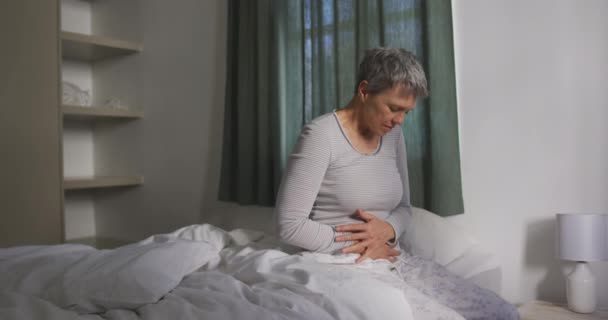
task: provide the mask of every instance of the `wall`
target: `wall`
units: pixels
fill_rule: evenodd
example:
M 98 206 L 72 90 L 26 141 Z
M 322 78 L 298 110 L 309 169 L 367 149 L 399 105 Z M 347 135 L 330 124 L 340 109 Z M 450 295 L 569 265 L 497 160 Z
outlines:
M 558 301 L 565 301 L 563 272 L 572 268 L 554 258 L 553 220 L 556 212 L 608 213 L 608 68 L 608 1 L 600 0 L 453 0 L 453 7 L 461 139 L 463 184 L 466 214 L 454 218 L 496 251 L 504 267 L 503 292 L 510 301 L 523 302 L 536 297 Z M 608 266 L 597 263 L 593 265 L 598 278 L 599 304 L 608 308 Z
M 226 31 L 227 6 L 224 0 L 207 1 L 183 0 L 177 2 L 158 0 L 140 1 L 141 33 L 143 37 L 144 50 L 138 55 L 141 78 L 136 94 L 144 112 L 144 118 L 132 124 L 124 137 L 135 150 L 124 150 L 131 153 L 137 152 L 144 184 L 140 187 L 117 190 L 104 190 L 96 193 L 95 200 L 97 236 L 107 238 L 129 240 L 139 240 L 152 234 L 167 232 L 208 219 L 208 200 L 215 199 L 220 148 L 223 100 L 225 79 Z
M 59 99 L 59 71 L 58 14 L 58 0 L 44 1 L 0 1 L 0 35 L 2 52 L 0 62 L 0 163 L 0 247 L 61 243 L 63 239 L 63 220 L 61 144 L 61 122 L 58 107 Z

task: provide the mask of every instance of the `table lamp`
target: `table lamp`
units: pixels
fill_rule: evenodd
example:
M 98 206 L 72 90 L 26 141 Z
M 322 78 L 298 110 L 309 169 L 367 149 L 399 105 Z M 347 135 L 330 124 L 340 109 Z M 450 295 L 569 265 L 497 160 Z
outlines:
M 595 279 L 587 262 L 594 261 L 608 261 L 608 215 L 600 214 L 557 214 L 556 238 L 557 244 L 557 254 L 560 259 L 565 260 L 575 261 L 576 265 L 573 271 L 566 277 L 566 284 L 568 308 L 576 313 L 593 313 L 596 308 L 596 292 Z

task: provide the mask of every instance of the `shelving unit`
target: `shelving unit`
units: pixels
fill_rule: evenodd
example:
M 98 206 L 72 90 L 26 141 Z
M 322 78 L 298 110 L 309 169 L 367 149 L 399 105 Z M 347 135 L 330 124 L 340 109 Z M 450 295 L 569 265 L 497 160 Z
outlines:
M 65 241 L 69 243 L 83 243 L 102 248 L 112 247 L 124 243 L 107 234 L 100 234 L 97 230 L 98 220 L 102 221 L 122 209 L 124 205 L 115 205 L 114 201 L 132 193 L 133 189 L 143 184 L 144 178 L 139 171 L 141 167 L 137 149 L 142 126 L 138 124 L 144 116 L 143 108 L 138 100 L 138 89 L 141 83 L 139 54 L 144 48 L 139 26 L 140 0 L 104 0 L 100 1 L 78 0 L 61 0 L 61 28 L 59 32 L 62 79 L 89 93 L 90 106 L 63 104 L 59 105 L 63 123 L 64 174 L 63 181 Z M 107 106 L 113 99 L 128 107 L 115 108 Z M 114 188 L 112 192 L 102 191 Z
M 57 244 L 66 242 L 87 243 L 105 247 L 110 243 L 119 244 L 112 218 L 129 211 L 130 201 L 144 180 L 142 170 L 141 142 L 144 136 L 142 92 L 144 87 L 141 75 L 143 43 L 142 12 L 144 0 L 10 0 L 3 3 L 0 17 L 2 40 L 6 47 L 0 60 L 0 68 L 9 86 L 0 96 L 3 114 L 0 118 L 0 125 L 8 134 L 1 135 L 3 184 L 1 185 L 3 221 L 0 225 L 0 246 Z M 63 105 L 63 101 L 81 101 L 92 106 Z M 77 86 L 81 92 L 70 86 L 65 86 L 66 97 L 62 98 L 64 81 Z M 128 106 L 128 109 L 107 107 L 106 105 Z M 73 91 L 75 96 L 67 97 Z
M 143 183 L 143 176 L 94 176 L 92 177 L 64 178 L 64 189 L 67 190 L 88 189 L 92 189 L 114 187 L 137 186 Z

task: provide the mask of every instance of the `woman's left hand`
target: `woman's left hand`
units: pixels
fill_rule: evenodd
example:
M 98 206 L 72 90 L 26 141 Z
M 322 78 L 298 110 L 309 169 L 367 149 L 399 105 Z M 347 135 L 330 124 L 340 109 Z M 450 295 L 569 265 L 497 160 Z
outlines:
M 363 219 L 365 223 L 341 225 L 336 227 L 336 231 L 343 232 L 351 232 L 353 233 L 338 236 L 335 240 L 338 242 L 347 241 L 358 241 L 353 245 L 342 249 L 342 253 L 362 253 L 369 247 L 377 247 L 384 244 L 390 240 L 395 238 L 395 232 L 393 228 L 389 223 L 359 209 L 357 209 L 357 215 Z

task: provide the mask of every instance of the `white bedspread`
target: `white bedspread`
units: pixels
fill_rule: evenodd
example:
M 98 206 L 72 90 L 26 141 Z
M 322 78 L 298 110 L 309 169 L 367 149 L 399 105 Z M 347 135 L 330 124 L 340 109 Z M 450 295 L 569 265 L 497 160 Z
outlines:
M 332 257 L 327 255 L 311 254 L 290 255 L 276 249 L 276 243 L 258 233 L 239 230 L 227 232 L 209 225 L 196 225 L 181 229 L 171 234 L 155 236 L 138 243 L 112 250 L 98 250 L 82 245 L 23 247 L 0 249 L 0 319 L 246 319 L 412 319 L 412 312 L 404 293 L 389 282 L 399 280 L 389 270 L 390 264 L 376 261 L 356 266 L 348 264 L 354 260 L 353 256 Z

